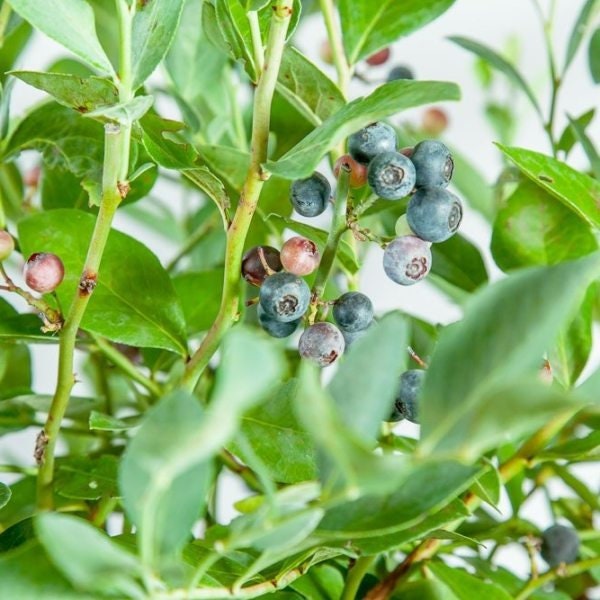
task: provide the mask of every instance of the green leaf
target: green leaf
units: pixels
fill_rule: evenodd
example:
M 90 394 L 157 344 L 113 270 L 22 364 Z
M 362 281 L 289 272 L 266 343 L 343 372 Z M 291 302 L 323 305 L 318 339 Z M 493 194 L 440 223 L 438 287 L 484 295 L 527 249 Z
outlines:
M 4 507 L 10 501 L 11 495 L 11 491 L 9 487 L 5 484 L 4 483 L 0 483 L 0 509 Z
M 568 207 L 582 217 L 595 228 L 600 228 L 600 211 L 597 206 L 600 201 L 600 183 L 583 173 L 579 172 L 560 161 L 551 157 L 532 151 L 520 148 L 498 145 L 501 151 L 528 177 L 541 187 L 556 197 Z
M 484 598 L 487 600 L 509 600 L 513 597 L 496 584 L 484 581 L 475 577 L 464 570 L 449 566 L 440 562 L 432 562 L 429 566 L 434 575 L 450 588 L 459 600 L 471 600 L 474 598 Z
M 314 447 L 309 435 L 300 425 L 293 411 L 293 399 L 297 391 L 298 382 L 293 379 L 284 384 L 266 401 L 243 416 L 241 422 L 241 433 L 250 444 L 254 453 L 264 464 L 273 480 L 288 484 L 311 480 L 316 477 L 316 460 Z M 235 438 L 230 445 L 230 449 L 245 461 L 247 460 L 243 445 L 238 444 Z
M 80 77 L 68 74 L 48 73 L 29 71 L 11 71 L 10 74 L 24 82 L 53 96 L 56 101 L 64 106 L 74 109 L 81 113 L 86 113 L 94 110 L 101 106 L 113 104 L 118 101 L 118 90 L 110 80 L 98 77 Z
M 349 63 L 353 65 L 360 60 L 389 45 L 398 39 L 424 26 L 442 14 L 453 4 L 454 0 L 405 0 L 401 3 L 394 0 L 383 0 L 374 5 L 371 0 L 340 0 L 339 8 L 344 44 Z
M 32 341 L 56 343 L 57 338 L 51 334 L 45 334 L 41 332 L 41 322 L 39 318 L 32 314 L 20 314 L 6 301 L 0 298 L 0 342 L 12 340 L 28 340 Z
M 542 459 L 548 459 L 552 460 L 561 459 L 576 459 L 584 457 L 596 450 L 600 445 L 600 431 L 594 431 L 584 437 L 574 439 L 552 446 L 538 455 Z
M 205 413 L 196 397 L 182 391 L 176 392 L 165 398 L 148 413 L 137 435 L 128 446 L 121 464 L 119 482 L 128 516 L 139 528 L 141 553 L 146 563 L 153 565 L 162 553 L 171 553 L 182 547 L 204 503 L 211 474 L 210 460 L 233 436 L 237 430 L 242 413 L 264 398 L 283 374 L 284 365 L 276 344 L 263 336 L 239 326 L 226 335 L 222 348 L 221 361 L 209 409 Z
M 514 274 L 486 288 L 474 296 L 466 308 L 462 322 L 446 328 L 441 334 L 429 366 L 422 391 L 421 455 L 438 452 L 472 457 L 483 448 L 491 446 L 512 430 L 508 422 L 522 433 L 522 429 L 540 421 L 530 412 L 532 404 L 548 402 L 548 411 L 559 411 L 561 402 L 555 390 L 528 384 L 527 390 L 536 396 L 524 406 L 520 400 L 528 394 L 519 392 L 519 382 L 507 391 L 511 397 L 501 401 L 499 386 L 537 372 L 544 352 L 556 337 L 576 306 L 581 302 L 583 292 L 600 271 L 600 256 L 596 253 L 588 257 L 556 266 L 527 269 Z M 526 330 L 528 335 L 515 335 Z
M 412 81 L 393 81 L 381 86 L 370 95 L 364 98 L 359 98 L 347 104 L 315 129 L 298 144 L 277 161 L 270 161 L 265 165 L 268 171 L 289 179 L 296 179 L 309 176 L 315 169 L 324 155 L 351 134 L 372 122 L 398 113 L 405 109 L 424 104 L 446 100 L 458 100 L 460 96 L 459 88 L 455 84 L 442 82 Z
M 114 70 L 98 40 L 95 29 L 93 10 L 85 0 L 55 0 L 50 4 L 41 4 L 36 0 L 10 0 L 11 7 L 37 29 L 75 54 L 92 67 L 109 74 L 114 74 Z
M 0 399 L 9 399 L 19 395 L 29 393 L 31 389 L 32 379 L 30 351 L 27 346 L 18 344 L 1 344 L 0 349 Z M 6 413 L 0 417 L 0 431 L 5 427 L 11 428 L 11 422 L 15 419 L 12 428 L 19 429 L 19 425 L 24 426 L 23 419 L 29 424 L 30 418 L 27 410 L 2 403 L 0 403 L 0 411 Z
M 589 45 L 588 53 L 589 69 L 594 83 L 600 83 L 600 28 L 598 28 L 591 37 Z
M 91 411 L 89 419 L 89 430 L 108 431 L 126 431 L 132 428 L 134 424 L 110 415 L 101 413 L 97 411 Z
M 57 467 L 55 489 L 62 497 L 73 499 L 94 501 L 103 498 L 117 497 L 117 471 L 118 461 L 116 457 L 109 455 L 103 455 L 97 458 L 79 457 L 68 457 L 61 459 Z
M 300 52 L 292 47 L 287 47 L 284 52 L 277 82 L 277 91 L 309 121 L 316 126 L 339 110 L 345 105 L 346 101 L 339 89 L 329 78 Z
M 125 508 L 129 517 L 138 528 L 140 552 L 143 559 L 149 565 L 154 564 L 160 557 L 174 554 L 185 544 L 195 521 L 199 518 L 204 506 L 213 471 L 209 455 L 200 457 L 172 472 L 167 472 L 164 465 L 176 463 L 185 449 L 186 442 L 201 431 L 205 421 L 204 411 L 196 398 L 183 392 L 176 392 L 161 400 L 145 417 L 139 430 L 128 446 L 120 465 L 119 482 Z
M 301 577 L 289 586 L 300 593 L 306 598 L 313 600 L 337 600 L 342 597 L 344 585 L 344 579 L 342 573 L 334 566 L 330 564 L 322 564 L 311 568 L 307 574 Z
M 403 600 L 457 600 L 457 596 L 454 595 L 447 586 L 436 580 L 421 580 L 419 581 L 414 581 L 402 584 L 397 589 L 399 596 Z
M 288 228 L 314 241 L 319 246 L 321 253 L 326 244 L 328 235 L 327 231 L 319 229 L 311 225 L 299 222 L 292 219 L 272 213 L 265 218 L 281 230 Z M 360 267 L 354 252 L 350 245 L 346 240 L 342 239 L 339 245 L 337 256 L 342 266 L 351 273 L 357 273 Z
M 481 253 L 476 246 L 460 235 L 455 235 L 444 243 L 432 245 L 432 274 L 442 278 L 445 282 L 467 292 L 472 292 L 488 281 L 487 271 Z
M 7 73 L 13 68 L 32 37 L 33 30 L 30 24 L 15 13 L 13 13 L 13 17 L 9 22 L 8 27 L 5 33 L 2 48 L 0 55 L 0 83 L 4 88 L 4 93 L 0 95 L 7 99 L 10 94 L 7 90 Z M 0 137 L 4 137 L 4 132 L 1 130 L 4 124 L 0 124 Z M 0 114 L 0 123 L 3 117 Z M 4 102 L 0 102 L 1 107 Z M 0 108 L 0 113 L 2 112 L 2 108 Z
M 210 271 L 194 273 L 190 272 L 176 276 L 173 280 L 173 284 L 180 299 L 187 326 L 188 333 L 192 334 L 208 330 L 212 324 L 218 312 L 221 299 L 221 289 L 223 281 L 223 269 L 215 269 Z
M 523 91 L 538 114 L 543 115 L 538 102 L 533 92 L 525 80 L 512 64 L 493 50 L 485 45 L 470 39 L 459 36 L 450 36 L 448 39 L 453 42 L 484 60 L 497 70 L 501 72 L 518 88 Z
M 169 277 L 154 254 L 144 245 L 124 234 L 112 229 L 99 272 L 97 284 L 82 322 L 82 329 L 104 336 L 111 340 L 135 346 L 162 348 L 186 354 L 185 324 L 182 311 Z M 94 216 L 80 211 L 63 209 L 36 214 L 19 222 L 19 238 L 24 252 L 28 255 L 42 248 L 61 257 L 65 266 L 65 280 L 57 291 L 64 310 L 67 311 L 75 295 L 95 222 Z
M 577 140 L 573 128 L 569 122 L 564 129 L 558 142 L 557 149 L 564 152 L 566 157 L 570 153 Z M 580 130 L 585 132 L 586 129 L 593 120 L 595 115 L 595 109 L 590 109 L 574 120 L 576 121 Z
M 133 122 L 138 120 L 150 110 L 154 101 L 154 97 L 147 95 L 141 95 L 134 98 L 128 102 L 115 104 L 111 106 L 100 107 L 84 114 L 85 117 L 93 118 L 103 121 L 115 122 L 125 126 L 130 126 Z
M 567 208 L 546 191 L 530 181 L 526 180 L 521 183 L 499 211 L 494 225 L 491 246 L 493 257 L 498 266 L 505 271 L 525 266 L 557 264 L 561 262 L 578 258 L 596 250 L 598 245 L 588 223 L 575 213 Z
M 568 42 L 563 73 L 566 71 L 574 58 L 583 39 L 600 8 L 600 3 L 596 0 L 587 0 L 583 6 L 574 25 Z
M 409 342 L 409 333 L 406 321 L 399 313 L 389 313 L 380 322 L 370 327 L 366 335 L 354 344 L 351 353 L 344 357 L 334 377 L 328 386 L 328 390 L 334 400 L 342 420 L 351 431 L 366 439 L 375 438 L 380 430 L 382 421 L 386 420 L 391 413 L 399 382 L 399 377 L 406 368 L 408 354 L 406 350 Z
M 585 131 L 585 128 L 581 125 L 579 121 L 567 115 L 570 124 L 577 139 L 584 151 L 590 163 L 591 169 L 595 179 L 600 180 L 600 157 L 593 143 Z M 597 52 L 600 52 L 600 42 L 599 40 Z M 600 74 L 599 76 L 599 83 L 600 81 Z
M 334 539 L 350 539 L 369 538 L 387 535 L 406 529 L 418 523 L 428 515 L 440 510 L 471 485 L 476 474 L 481 470 L 477 467 L 469 466 L 453 461 L 414 463 L 406 480 L 390 494 L 381 496 L 368 495 L 355 501 L 346 503 L 328 510 L 316 533 Z
M 39 539 L 50 559 L 64 576 L 78 589 L 107 593 L 117 593 L 129 595 L 132 591 L 138 596 L 142 593 L 134 578 L 140 575 L 141 567 L 135 557 L 110 540 L 108 536 L 84 520 L 69 515 L 57 513 L 44 513 L 37 517 L 35 527 Z
M 133 88 L 136 89 L 143 84 L 156 68 L 166 54 L 175 36 L 183 8 L 184 0 L 153 0 L 149 2 L 144 2 L 138 5 L 133 21 L 132 32 L 132 72 Z

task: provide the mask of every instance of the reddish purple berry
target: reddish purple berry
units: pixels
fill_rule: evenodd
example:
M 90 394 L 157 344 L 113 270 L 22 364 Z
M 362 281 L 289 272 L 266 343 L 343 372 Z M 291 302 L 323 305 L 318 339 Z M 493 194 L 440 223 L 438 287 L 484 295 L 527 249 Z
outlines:
M 389 60 L 391 53 L 389 48 L 385 48 L 368 57 L 366 60 L 367 63 L 372 66 L 377 66 L 381 65 L 385 63 Z
M 13 252 L 15 247 L 14 240 L 10 234 L 6 231 L 0 229 L 0 262 L 6 260 Z
M 60 258 L 54 254 L 50 253 L 36 253 L 31 255 L 24 267 L 23 276 L 28 287 L 39 293 L 49 293 L 54 291 L 62 282 L 64 277 L 64 266 Z
M 363 186 L 367 183 L 367 167 L 355 160 L 348 154 L 346 154 L 339 158 L 334 165 L 334 176 L 338 179 L 341 167 L 343 166 L 349 171 L 349 185 L 353 188 L 359 188 Z
M 283 267 L 281 263 L 279 251 L 270 246 L 258 246 L 249 250 L 244 256 L 242 262 L 242 277 L 249 283 L 255 286 L 260 287 L 268 275 L 267 271 L 264 266 L 263 260 L 270 269 L 275 272 L 281 271 Z M 262 260 L 261 259 L 261 249 L 262 251 Z
M 286 241 L 283 246 L 280 253 L 281 262 L 286 271 L 298 276 L 305 276 L 311 273 L 318 267 L 320 259 L 320 253 L 315 243 L 309 239 L 299 236 L 295 236 Z
M 340 330 L 333 324 L 326 322 L 319 322 L 305 329 L 299 341 L 299 352 L 302 357 L 312 362 L 321 367 L 326 367 L 334 363 L 339 356 L 344 352 L 345 346 L 344 338 Z

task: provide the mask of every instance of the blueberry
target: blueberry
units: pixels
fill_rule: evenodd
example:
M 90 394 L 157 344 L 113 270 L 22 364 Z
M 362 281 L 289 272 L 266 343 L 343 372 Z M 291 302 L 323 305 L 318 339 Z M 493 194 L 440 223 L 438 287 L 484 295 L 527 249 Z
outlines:
M 415 79 L 414 72 L 408 67 L 403 65 L 399 65 L 392 68 L 389 72 L 387 77 L 387 81 L 389 82 L 397 80 L 411 80 Z
M 374 313 L 373 306 L 370 299 L 366 295 L 359 292 L 348 292 L 339 297 L 336 301 L 333 308 L 333 317 L 343 332 L 354 332 L 366 329 L 372 322 Z
M 441 142 L 434 140 L 424 140 L 415 146 L 411 159 L 414 165 L 416 173 L 416 183 L 417 187 L 446 187 L 452 177 L 454 167 L 454 163 L 450 152 L 446 146 Z
M 290 273 L 282 272 L 270 276 L 264 282 L 260 289 L 259 300 L 264 312 L 271 318 L 281 322 L 289 322 L 294 321 L 302 317 L 308 308 L 310 301 L 310 289 L 304 280 Z
M 290 200 L 297 213 L 306 217 L 314 217 L 324 213 L 331 196 L 331 187 L 328 181 L 322 174 L 315 172 L 310 177 L 292 182 L 290 190 Z
M 366 328 L 361 330 L 355 331 L 348 331 L 341 329 L 342 334 L 344 339 L 346 352 L 350 347 L 350 346 L 360 339 L 365 336 L 369 328 L 369 327 Z
M 396 152 L 384 152 L 379 154 L 373 159 L 369 165 L 368 174 L 368 183 L 374 193 L 381 198 L 389 200 L 397 200 L 406 196 L 414 189 L 416 178 L 415 170 L 412 161 L 403 154 Z
M 418 237 L 431 242 L 443 242 L 452 236 L 460 226 L 463 214 L 462 205 L 458 197 L 442 188 L 421 188 L 413 195 L 408 205 L 406 213 L 408 224 Z
M 338 328 L 332 324 L 327 322 L 319 322 L 305 329 L 299 341 L 299 352 L 302 357 L 322 367 L 330 366 L 344 351 L 345 347 L 344 337 Z
M 383 257 L 383 266 L 386 274 L 393 282 L 406 286 L 413 285 L 426 277 L 430 270 L 432 262 L 432 257 L 429 244 L 416 236 L 408 235 L 396 238 L 386 246 Z
M 50 253 L 36 253 L 30 256 L 24 267 L 23 273 L 25 281 L 28 287 L 39 293 L 48 293 L 52 292 L 61 284 L 65 273 L 63 264 L 60 258 L 54 254 Z
M 277 338 L 284 338 L 289 336 L 295 332 L 301 320 L 299 319 L 288 322 L 282 322 L 274 319 L 268 316 L 260 304 L 257 306 L 257 314 L 260 325 L 270 336 Z
M 367 164 L 376 156 L 383 152 L 391 152 L 396 150 L 397 138 L 395 130 L 388 124 L 381 122 L 375 122 L 360 130 L 351 135 L 348 140 L 349 154 L 357 161 L 361 163 Z
M 260 254 L 261 249 L 264 260 L 269 268 L 273 271 L 282 271 L 282 265 L 279 251 L 270 246 L 256 246 L 248 251 L 244 256 L 242 260 L 242 267 L 241 269 L 243 278 L 250 284 L 260 287 L 268 275 L 264 267 Z
M 396 397 L 393 411 L 389 421 L 395 422 L 404 419 L 404 418 L 413 423 L 419 424 L 418 407 L 419 397 L 425 375 L 425 371 L 416 369 L 404 372 L 400 378 L 399 390 Z
M 15 247 L 14 240 L 10 234 L 6 231 L 0 229 L 0 262 L 6 260 L 13 252 Z
M 320 254 L 316 245 L 312 240 L 299 236 L 294 236 L 285 242 L 280 252 L 281 261 L 286 271 L 299 276 L 305 276 L 311 273 L 318 267 L 320 260 Z
M 542 535 L 542 541 L 541 554 L 545 561 L 552 567 L 556 567 L 563 563 L 568 564 L 576 561 L 578 554 L 580 541 L 577 533 L 573 528 L 561 525 L 553 525 L 544 531 Z

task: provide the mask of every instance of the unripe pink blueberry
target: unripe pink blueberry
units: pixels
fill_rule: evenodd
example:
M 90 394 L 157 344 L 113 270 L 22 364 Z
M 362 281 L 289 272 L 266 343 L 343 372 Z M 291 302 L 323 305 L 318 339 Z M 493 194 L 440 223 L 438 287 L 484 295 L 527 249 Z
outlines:
M 54 291 L 61 283 L 64 277 L 64 266 L 60 258 L 54 254 L 50 253 L 35 253 L 29 257 L 23 271 L 23 276 L 28 287 L 37 292 L 42 293 L 49 293 Z
M 285 270 L 297 276 L 305 276 L 311 273 L 318 267 L 320 259 L 320 253 L 315 243 L 309 239 L 299 236 L 295 236 L 285 242 L 280 252 L 280 260 Z
M 6 231 L 0 229 L 0 262 L 4 261 L 11 255 L 15 248 L 14 241 L 11 235 Z

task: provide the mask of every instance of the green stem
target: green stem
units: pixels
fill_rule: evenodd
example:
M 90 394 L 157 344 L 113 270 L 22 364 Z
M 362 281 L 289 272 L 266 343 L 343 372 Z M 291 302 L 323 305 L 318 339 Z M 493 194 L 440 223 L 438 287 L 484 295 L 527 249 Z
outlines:
M 154 381 L 140 372 L 130 360 L 105 339 L 99 336 L 92 336 L 100 352 L 109 359 L 112 364 L 118 368 L 132 380 L 138 383 L 147 390 L 155 397 L 159 398 L 162 394 L 161 387 Z
M 256 69 L 257 77 L 259 80 L 264 68 L 264 62 L 265 58 L 261 32 L 260 27 L 259 19 L 257 11 L 249 11 L 247 14 L 251 34 L 253 53 Z
M 326 284 L 332 271 L 340 240 L 347 228 L 346 215 L 346 209 L 349 190 L 349 172 L 341 167 L 339 176 L 334 207 L 334 215 L 327 241 L 319 266 L 314 283 L 312 291 L 313 302 L 317 302 L 322 298 Z M 317 320 L 322 312 L 317 311 Z
M 271 107 L 289 23 L 292 12 L 293 0 L 278 0 L 273 6 L 273 13 L 265 55 L 265 65 L 255 93 L 251 148 L 251 162 L 235 214 L 227 232 L 224 281 L 220 309 L 215 321 L 198 349 L 188 362 L 182 381 L 184 387 L 191 390 L 195 388 L 201 374 L 218 347 L 223 336 L 238 318 L 241 293 L 241 261 L 245 242 L 258 202 L 261 191 L 267 176 L 262 167 L 267 157 Z
M 525 600 L 531 596 L 536 590 L 559 579 L 569 577 L 583 573 L 595 567 L 600 566 L 600 557 L 596 557 L 567 565 L 562 565 L 534 579 L 530 580 L 524 588 L 515 596 L 515 600 Z
M 11 7 L 8 1 L 4 0 L 4 1 L 0 10 L 0 48 L 2 48 L 4 44 L 5 38 L 5 33 L 10 19 L 11 11 Z
M 44 428 L 37 438 L 35 456 L 39 465 L 38 478 L 38 508 L 49 511 L 53 506 L 54 454 L 57 439 L 75 380 L 73 369 L 74 353 L 78 330 L 97 281 L 98 272 L 115 213 L 122 199 L 119 189 L 119 183 L 125 180 L 128 172 L 131 128 L 109 124 L 105 125 L 105 142 L 101 205 L 89 246 L 80 281 L 60 335 L 58 374 L 54 396 Z M 115 0 L 120 20 L 121 53 L 120 86 L 120 101 L 132 98 L 131 81 L 131 22 L 136 3 L 133 3 L 130 12 L 124 0 Z
M 338 81 L 338 85 L 343 94 L 346 95 L 351 75 L 351 71 L 347 61 L 341 35 L 341 31 L 335 20 L 335 12 L 333 0 L 319 0 L 320 7 L 324 20 L 333 57 L 334 64 L 336 69 Z
M 364 577 L 377 558 L 375 554 L 374 556 L 365 556 L 358 559 L 353 567 L 349 571 L 340 600 L 356 600 L 358 591 L 361 583 Z

